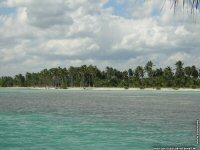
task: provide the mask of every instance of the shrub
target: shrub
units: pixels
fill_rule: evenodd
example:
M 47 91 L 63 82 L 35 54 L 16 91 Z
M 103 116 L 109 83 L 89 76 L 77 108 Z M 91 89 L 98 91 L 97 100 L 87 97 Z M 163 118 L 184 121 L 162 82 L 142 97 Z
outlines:
M 192 89 L 196 89 L 197 87 L 194 85 L 191 86 Z
M 161 87 L 156 87 L 156 90 L 161 90 Z
M 140 89 L 145 89 L 145 87 L 144 86 L 140 86 Z
M 172 89 L 176 90 L 180 89 L 178 87 L 173 87 Z
M 129 87 L 128 86 L 124 86 L 124 89 L 129 89 Z

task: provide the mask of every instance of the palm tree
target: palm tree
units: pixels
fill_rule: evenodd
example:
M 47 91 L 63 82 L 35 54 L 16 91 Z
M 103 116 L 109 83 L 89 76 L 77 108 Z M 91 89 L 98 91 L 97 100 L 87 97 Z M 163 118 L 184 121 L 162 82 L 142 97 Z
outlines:
M 200 0 L 173 0 L 172 3 L 173 1 L 173 5 L 175 9 L 179 3 L 182 3 L 179 1 L 183 1 L 182 2 L 183 7 L 184 7 L 186 3 L 190 4 L 192 9 L 198 9 L 199 4 Z
M 83 86 L 81 87 L 85 87 L 85 78 L 87 71 L 87 67 L 88 66 L 84 65 L 80 67 L 79 76 L 80 74 L 80 87 Z
M 192 67 L 188 66 L 184 68 L 184 70 L 186 77 L 191 78 L 191 68 Z
M 32 78 L 32 74 L 28 72 L 27 72 L 25 76 L 26 84 L 28 86 L 32 86 L 33 83 Z
M 191 5 L 191 9 L 194 9 L 192 10 L 197 9 L 198 9 L 200 1 L 200 0 L 170 0 L 168 1 L 172 2 L 173 5 L 176 10 L 176 7 L 181 4 L 184 8 L 186 4 L 187 4 Z M 166 3 L 166 0 L 165 1 Z
M 196 66 L 192 65 L 194 66 L 191 66 L 185 67 L 184 71 L 186 76 L 186 85 L 187 87 L 191 87 L 192 86 L 193 87 L 196 83 L 197 85 L 197 80 L 199 73 L 197 69 L 196 70 Z
M 172 70 L 171 67 L 167 66 L 164 70 L 163 72 L 163 76 L 165 84 L 165 86 L 170 87 L 172 86 L 173 79 L 173 75 L 174 75 Z
M 177 86 L 178 85 L 183 86 L 185 81 L 184 78 L 185 80 L 185 75 L 183 67 L 184 63 L 183 62 L 179 60 L 180 61 L 177 61 L 175 65 L 176 66 L 175 77 Z
M 151 78 L 153 74 L 153 66 L 154 66 L 152 61 L 148 61 L 146 65 L 145 64 L 145 68 L 144 68 L 147 73 L 148 77 Z
M 21 87 L 25 86 L 25 77 L 21 74 L 19 74 L 15 76 L 15 79 L 16 85 Z
M 199 75 L 198 69 L 197 71 L 196 66 L 193 65 L 191 68 L 191 76 L 196 79 L 198 78 L 198 73 Z
M 175 76 L 180 77 L 182 77 L 184 73 L 183 71 L 183 67 L 184 63 L 183 62 L 179 60 L 179 62 L 178 60 L 175 64 L 176 68 L 176 71 Z
M 89 86 L 92 86 L 90 85 L 94 86 L 95 80 L 96 75 L 98 71 L 98 68 L 95 66 L 90 65 L 88 66 L 89 78 Z
M 188 7 L 189 5 L 191 9 L 191 13 L 193 13 L 195 12 L 193 11 L 198 9 L 200 4 L 200 0 L 168 0 L 169 1 L 172 3 L 172 7 L 174 8 L 174 13 L 176 10 L 178 5 L 182 5 L 183 7 L 183 8 L 187 5 Z M 165 0 L 164 3 L 167 1 L 167 0 Z M 146 1 L 148 0 L 144 0 Z
M 128 76 L 130 79 L 133 75 L 133 70 L 132 69 L 128 69 Z
M 71 66 L 69 69 L 69 74 L 70 82 L 70 86 L 73 87 L 74 85 L 74 81 L 76 73 L 76 68 Z
M 14 80 L 12 77 L 4 76 L 5 77 L 1 77 L 0 80 L 0 86 L 3 87 L 12 87 L 13 86 L 15 81 Z
M 134 74 L 135 72 L 135 77 L 139 79 L 143 79 L 144 75 L 144 70 L 142 66 L 138 66 L 135 70 Z

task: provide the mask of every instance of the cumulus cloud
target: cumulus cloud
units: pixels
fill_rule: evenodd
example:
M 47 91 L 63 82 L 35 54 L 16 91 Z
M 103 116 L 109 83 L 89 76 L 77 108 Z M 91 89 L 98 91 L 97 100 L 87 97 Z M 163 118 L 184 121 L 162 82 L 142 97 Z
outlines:
M 181 8 L 177 10 L 176 15 L 171 8 L 171 4 L 167 2 L 164 6 L 160 0 L 154 0 L 146 3 L 129 0 L 126 1 L 122 0 L 117 1 L 117 7 L 108 0 L 100 0 L 96 1 L 88 0 L 45 0 L 41 1 L 37 0 L 4 0 L 0 2 L 0 7 L 7 9 L 15 9 L 14 13 L 4 14 L 0 15 L 0 71 L 0 75 L 13 75 L 21 72 L 24 73 L 27 71 L 32 72 L 39 71 L 42 69 L 60 66 L 65 67 L 69 67 L 70 65 L 77 66 L 85 64 L 93 64 L 103 69 L 107 66 L 112 66 L 121 69 L 133 68 L 137 65 L 145 64 L 148 60 L 152 60 L 159 66 L 174 65 L 175 60 L 182 60 L 187 64 L 195 63 L 197 66 L 200 59 L 200 53 L 198 49 L 200 45 L 198 40 L 200 28 L 198 24 L 199 17 L 196 12 L 195 16 L 187 13 L 183 13 Z M 120 12 L 120 4 L 121 6 L 125 12 Z M 118 9 L 118 15 L 113 12 Z M 105 6 L 109 3 L 109 8 Z

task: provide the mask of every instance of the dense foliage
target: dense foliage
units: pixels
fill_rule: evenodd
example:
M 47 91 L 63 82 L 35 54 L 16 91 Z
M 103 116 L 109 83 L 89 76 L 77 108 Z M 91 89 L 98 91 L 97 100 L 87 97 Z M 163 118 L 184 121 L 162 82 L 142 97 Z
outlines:
M 88 66 L 84 65 L 80 67 L 60 68 L 45 69 L 38 73 L 26 73 L 25 75 L 19 74 L 14 77 L 0 77 L 0 86 L 5 87 L 19 86 L 20 87 L 40 86 L 43 87 L 57 87 L 61 88 L 74 87 L 126 87 L 124 88 L 133 87 L 141 87 L 139 88 L 152 87 L 158 88 L 165 87 L 184 87 L 195 88 L 200 87 L 200 72 L 198 68 L 194 66 L 188 66 L 184 67 L 183 61 L 178 61 L 175 65 L 175 69 L 173 69 L 169 66 L 165 68 L 155 68 L 154 64 L 150 61 L 144 66 L 139 66 L 134 69 L 124 70 L 126 71 L 120 71 L 111 67 L 107 67 L 104 71 L 99 70 L 96 66 L 91 66 L 93 65 Z

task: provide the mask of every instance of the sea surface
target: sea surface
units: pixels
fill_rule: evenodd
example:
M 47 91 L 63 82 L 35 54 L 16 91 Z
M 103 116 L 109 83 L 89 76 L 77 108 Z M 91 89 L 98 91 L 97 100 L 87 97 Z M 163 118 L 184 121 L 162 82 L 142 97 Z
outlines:
M 153 150 L 153 148 L 182 147 L 193 147 L 199 150 L 199 146 L 196 143 L 196 120 L 200 118 L 200 92 L 185 92 L 137 91 L 78 91 L 56 90 L 40 90 L 22 89 L 0 88 L 0 149 L 5 150 L 82 150 Z

